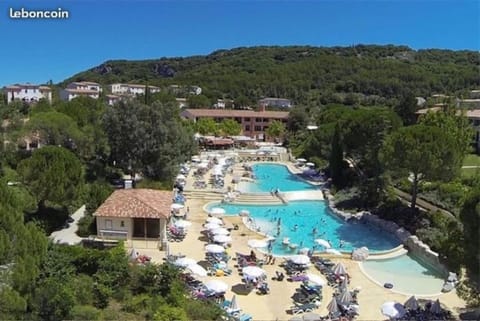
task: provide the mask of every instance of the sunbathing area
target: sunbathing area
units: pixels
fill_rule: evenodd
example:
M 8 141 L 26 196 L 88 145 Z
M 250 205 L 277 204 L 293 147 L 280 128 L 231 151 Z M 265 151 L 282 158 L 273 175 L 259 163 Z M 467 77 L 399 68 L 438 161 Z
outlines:
M 351 250 L 361 246 L 361 241 L 348 236 L 353 233 L 354 238 L 365 238 L 373 254 L 378 246 L 378 253 L 383 253 L 383 244 L 389 248 L 399 245 L 394 242 L 381 242 L 373 236 L 365 235 L 364 226 L 350 226 L 331 218 L 314 220 L 312 210 L 305 208 L 281 211 L 286 202 L 275 194 L 289 188 L 276 181 L 278 175 L 268 173 L 259 178 L 234 154 L 207 154 L 193 158 L 191 163 L 183 165 L 175 184 L 176 190 L 170 221 L 167 229 L 168 243 L 166 251 L 160 251 L 152 244 L 142 240 L 133 240 L 127 244 L 133 253 L 148 256 L 154 262 L 162 263 L 167 261 L 181 269 L 192 298 L 215 301 L 225 310 L 229 320 L 386 320 L 390 319 L 407 320 L 451 320 L 466 304 L 458 297 L 454 289 L 450 292 L 418 297 L 399 293 L 383 286 L 362 272 L 360 263 L 351 259 Z M 243 159 L 254 160 L 246 165 L 254 168 L 258 164 L 283 164 L 292 173 L 298 174 L 298 186 L 312 182 L 315 188 L 324 181 L 324 175 L 304 160 L 293 162 L 272 162 L 264 150 L 261 158 L 249 153 Z M 239 185 L 253 184 L 257 181 L 265 181 L 262 192 L 252 193 L 238 190 Z M 263 205 L 261 214 L 254 216 L 254 205 Z M 275 159 L 281 158 L 276 152 L 272 152 Z M 321 198 L 313 202 L 326 203 Z M 382 234 L 370 229 L 370 234 Z M 284 243 L 288 235 L 289 244 Z

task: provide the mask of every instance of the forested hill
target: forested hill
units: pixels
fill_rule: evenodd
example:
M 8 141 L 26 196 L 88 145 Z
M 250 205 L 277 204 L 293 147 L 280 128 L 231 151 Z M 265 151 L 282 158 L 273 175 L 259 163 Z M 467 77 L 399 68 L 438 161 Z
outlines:
M 162 86 L 171 84 L 198 85 L 204 90 L 205 95 L 211 98 L 241 98 L 253 101 L 263 96 L 282 97 L 290 98 L 297 103 L 307 103 L 338 92 L 380 96 L 388 99 L 398 97 L 407 89 L 411 90 L 415 95 L 424 96 L 434 93 L 451 93 L 461 90 L 479 87 L 480 83 L 479 69 L 480 63 L 480 53 L 471 51 L 429 50 L 416 51 L 404 46 L 393 46 L 357 45 L 350 47 L 311 47 L 307 46 L 238 48 L 230 50 L 219 50 L 205 56 L 196 56 L 181 58 L 163 58 L 154 60 L 132 61 L 122 60 L 108 61 L 98 66 L 75 75 L 64 82 L 87 80 L 107 84 L 117 82 L 136 82 Z

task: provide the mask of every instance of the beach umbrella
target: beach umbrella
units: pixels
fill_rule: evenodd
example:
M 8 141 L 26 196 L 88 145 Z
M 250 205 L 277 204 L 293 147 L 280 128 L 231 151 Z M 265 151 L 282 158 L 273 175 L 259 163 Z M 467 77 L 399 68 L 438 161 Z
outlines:
M 310 312 L 303 315 L 303 321 L 319 321 L 321 317 L 319 314 L 311 312 Z
M 213 216 L 220 216 L 225 214 L 226 212 L 223 208 L 215 207 L 210 210 L 210 214 Z
M 323 277 L 317 274 L 309 273 L 306 274 L 308 281 L 317 285 L 322 286 L 323 286 L 327 283 Z
M 222 246 L 215 244 L 209 244 L 205 246 L 205 248 L 206 252 L 211 253 L 221 253 L 225 252 L 225 248 Z
M 248 210 L 244 209 L 239 212 L 239 216 L 246 217 L 244 216 L 249 216 L 250 214 L 250 212 Z
M 411 296 L 404 304 L 405 309 L 416 310 L 420 307 L 419 306 L 418 302 L 415 296 Z
M 300 162 L 306 162 L 307 160 L 303 158 L 299 158 L 295 161 Z
M 203 277 L 207 276 L 208 273 L 207 272 L 201 265 L 197 264 L 191 264 L 186 267 L 186 270 L 192 273 L 201 277 Z
M 197 264 L 197 261 L 191 258 L 185 257 L 181 258 L 179 258 L 173 262 L 174 265 L 182 267 L 186 267 L 190 265 Z
M 174 210 L 183 209 L 184 207 L 184 205 L 176 203 L 175 203 L 171 205 L 171 209 Z
M 343 275 L 347 274 L 346 268 L 344 266 L 341 262 L 336 265 L 335 266 L 333 269 L 334 274 L 339 275 Z
M 337 302 L 342 305 L 347 306 L 353 301 L 353 298 L 349 290 L 345 287 L 345 289 L 341 292 Z
M 236 299 L 236 295 L 233 295 L 233 296 L 230 303 L 229 308 L 232 310 L 239 310 L 238 304 Z
M 438 299 L 431 305 L 430 310 L 430 312 L 434 314 L 441 314 L 442 312 L 441 304 L 440 303 L 439 299 Z
M 228 289 L 228 285 L 225 283 L 221 281 L 217 280 L 212 280 L 205 283 L 204 284 L 207 289 L 216 293 L 223 293 L 227 291 Z
M 219 225 L 223 225 L 223 221 L 220 219 L 216 217 L 208 217 L 206 220 L 207 223 L 211 223 Z
M 131 256 L 129 256 L 132 261 L 135 261 L 138 257 L 138 252 L 134 249 L 136 248 L 132 248 L 130 255 Z
M 183 174 L 179 174 L 176 178 L 178 180 L 185 180 L 186 178 Z
M 230 235 L 230 232 L 226 229 L 221 227 L 217 227 L 219 228 L 211 229 L 210 232 L 211 234 L 216 235 Z
M 342 255 L 342 253 L 338 250 L 330 248 L 328 248 L 324 251 L 327 253 L 337 255 Z
M 385 302 L 381 307 L 381 313 L 385 316 L 389 317 L 390 318 L 400 318 L 404 316 L 406 312 L 402 304 L 401 304 L 397 302 L 389 301 L 390 302 Z
M 327 240 L 321 239 L 315 239 L 315 242 L 319 245 L 324 247 L 328 249 L 332 247 L 331 246 L 330 244 Z
M 264 248 L 268 246 L 268 242 L 266 240 L 252 239 L 250 240 L 248 240 L 248 246 L 252 248 Z
M 179 220 L 175 222 L 174 221 L 174 226 L 181 228 L 186 228 L 192 225 L 192 223 L 188 221 L 184 220 Z
M 328 310 L 330 314 L 334 314 L 340 312 L 339 310 L 337 301 L 335 296 L 333 296 L 331 301 L 330 302 L 327 306 L 327 310 Z
M 309 167 L 314 167 L 315 165 L 315 164 L 311 162 L 307 162 L 305 165 Z
M 216 235 L 213 237 L 213 241 L 219 243 L 227 243 L 232 241 L 232 238 L 230 236 L 224 235 Z
M 256 266 L 247 266 L 242 269 L 242 273 L 249 278 L 257 278 L 262 276 L 266 274 L 266 271 Z
M 292 262 L 296 264 L 302 265 L 306 265 L 310 263 L 310 259 L 308 256 L 304 255 L 294 255 L 289 258 L 289 260 Z
M 221 227 L 221 226 L 215 223 L 208 223 L 204 225 L 204 228 L 209 230 L 213 230 Z

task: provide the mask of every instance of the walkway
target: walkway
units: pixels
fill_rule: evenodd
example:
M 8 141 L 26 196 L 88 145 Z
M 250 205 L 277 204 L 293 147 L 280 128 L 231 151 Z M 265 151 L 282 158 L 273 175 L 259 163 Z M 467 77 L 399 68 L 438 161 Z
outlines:
M 58 243 L 72 245 L 80 244 L 84 238 L 79 237 L 76 233 L 78 229 L 78 223 L 80 219 L 84 216 L 85 212 L 85 205 L 82 205 L 71 217 L 75 220 L 69 224 L 69 227 L 63 229 L 58 231 L 53 232 L 49 237 L 54 241 L 52 242 Z

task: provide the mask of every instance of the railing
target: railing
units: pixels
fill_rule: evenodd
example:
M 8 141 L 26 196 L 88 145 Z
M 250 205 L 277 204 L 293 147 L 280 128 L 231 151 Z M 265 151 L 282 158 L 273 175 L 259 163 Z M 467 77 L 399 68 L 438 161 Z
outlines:
M 125 231 L 109 230 L 100 230 L 100 236 L 102 237 L 120 239 L 127 239 L 128 234 L 129 233 Z

